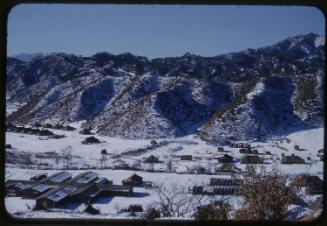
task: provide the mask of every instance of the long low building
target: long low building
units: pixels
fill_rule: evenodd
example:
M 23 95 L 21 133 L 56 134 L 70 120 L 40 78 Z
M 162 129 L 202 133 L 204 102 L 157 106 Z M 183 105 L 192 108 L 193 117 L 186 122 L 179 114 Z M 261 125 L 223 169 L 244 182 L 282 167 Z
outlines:
M 54 174 L 49 177 L 38 180 L 10 180 L 6 181 L 6 196 L 16 196 L 28 199 L 36 199 L 36 208 L 38 209 L 59 208 L 64 207 L 70 203 L 74 203 L 78 202 L 85 203 L 91 203 L 102 197 L 115 196 L 133 196 L 133 186 L 117 185 L 112 185 L 112 181 L 110 181 L 106 178 L 98 178 L 98 174 L 89 170 L 88 172 L 81 173 L 74 177 L 69 173 L 65 172 L 61 172 Z

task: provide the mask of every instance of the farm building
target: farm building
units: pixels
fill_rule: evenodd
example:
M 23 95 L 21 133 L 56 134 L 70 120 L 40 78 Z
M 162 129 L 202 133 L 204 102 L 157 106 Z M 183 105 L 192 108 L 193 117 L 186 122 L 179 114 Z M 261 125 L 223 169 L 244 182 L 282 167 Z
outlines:
M 54 187 L 44 184 L 40 183 L 39 184 L 33 185 L 26 188 L 21 191 L 20 194 L 22 197 L 28 199 L 35 198 L 41 195 L 49 190 Z
M 150 156 L 149 157 L 145 159 L 144 163 L 160 163 L 159 159 L 152 155 Z
M 239 191 L 239 187 L 237 186 L 216 186 L 218 187 L 213 187 L 212 192 L 212 194 L 217 195 L 234 195 Z
M 241 164 L 261 164 L 263 163 L 263 159 L 256 155 L 248 155 L 244 156 L 241 160 Z
M 77 188 L 73 186 L 69 185 L 65 185 L 50 190 L 42 195 L 36 198 L 36 208 L 39 209 L 57 208 L 58 207 L 65 206 L 69 201 L 69 195 L 72 193 L 77 190 Z
M 192 161 L 193 158 L 192 155 L 181 155 L 180 158 L 182 160 Z
M 88 171 L 89 172 L 84 172 L 79 174 L 73 178 L 68 182 L 72 183 L 83 184 L 90 183 L 94 181 L 98 178 L 98 174 L 96 172 Z
M 111 185 L 114 183 L 106 178 L 102 177 L 100 178 L 99 178 L 93 183 L 100 184 L 107 184 Z
M 64 182 L 69 180 L 73 177 L 72 176 L 70 173 L 63 171 L 65 172 L 60 172 L 52 175 L 50 176 L 46 179 L 47 183 L 51 182 L 54 183 Z
M 212 186 L 237 186 L 239 185 L 239 181 L 234 179 L 224 178 L 210 178 L 210 181 L 209 185 Z
M 232 163 L 233 161 L 233 157 L 227 154 L 225 154 L 222 156 L 217 158 L 218 162 L 223 163 Z
M 124 197 L 132 196 L 133 194 L 133 186 L 125 185 L 104 185 L 100 184 L 96 186 L 102 190 L 102 195 L 109 196 L 126 196 Z
M 290 156 L 283 156 L 282 155 L 281 164 L 305 164 L 305 160 L 300 157 L 293 154 Z
M 140 176 L 136 174 L 133 174 L 132 176 L 122 181 L 122 184 L 126 186 L 126 185 L 131 186 L 139 186 L 143 184 L 143 178 Z
M 210 178 L 210 181 L 209 186 L 211 186 L 211 190 L 210 188 L 208 194 L 219 195 L 232 195 L 236 193 L 238 191 L 239 187 L 240 181 L 234 179 L 224 178 Z

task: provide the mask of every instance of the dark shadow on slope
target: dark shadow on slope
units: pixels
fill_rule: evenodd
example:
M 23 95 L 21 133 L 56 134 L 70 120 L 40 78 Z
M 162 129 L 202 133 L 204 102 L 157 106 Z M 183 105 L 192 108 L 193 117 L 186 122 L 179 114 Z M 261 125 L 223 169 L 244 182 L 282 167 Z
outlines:
M 295 88 L 290 78 L 280 77 L 269 77 L 264 83 L 266 88 L 261 94 L 253 99 L 253 105 L 255 114 L 254 116 L 260 125 L 260 131 L 257 132 L 263 135 L 276 135 L 280 136 L 299 131 L 305 129 L 309 129 L 308 125 L 301 120 L 293 111 L 293 105 L 291 99 L 294 92 Z
M 107 78 L 102 81 L 94 86 L 88 87 L 82 94 L 80 102 L 80 107 L 78 110 L 78 114 L 77 118 L 78 120 L 82 120 L 89 119 L 96 114 L 102 111 L 105 107 L 108 102 L 112 99 L 114 92 L 113 87 L 112 80 Z
M 95 201 L 94 203 L 97 204 L 107 204 L 114 198 L 112 196 L 108 196 L 106 197 L 102 197 Z
M 158 92 L 154 107 L 156 111 L 172 122 L 172 124 L 178 128 L 180 132 L 174 135 L 179 137 L 195 133 L 198 129 L 204 125 L 217 109 L 222 107 L 232 99 L 232 91 L 228 86 L 219 83 L 209 82 L 204 88 L 204 92 L 208 101 L 202 104 L 196 101 L 192 95 L 192 84 L 185 80 L 183 83 L 179 84 L 172 89 L 167 91 Z

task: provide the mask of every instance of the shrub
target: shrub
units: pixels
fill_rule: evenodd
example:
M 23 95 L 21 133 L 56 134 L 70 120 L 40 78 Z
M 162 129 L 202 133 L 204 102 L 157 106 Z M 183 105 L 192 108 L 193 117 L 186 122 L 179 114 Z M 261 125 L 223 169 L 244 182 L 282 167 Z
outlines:
M 200 220 L 227 220 L 228 216 L 228 212 L 229 212 L 231 208 L 229 204 L 228 203 L 221 200 L 217 201 L 215 201 L 207 205 L 201 206 L 198 207 L 196 212 L 195 215 L 195 219 Z

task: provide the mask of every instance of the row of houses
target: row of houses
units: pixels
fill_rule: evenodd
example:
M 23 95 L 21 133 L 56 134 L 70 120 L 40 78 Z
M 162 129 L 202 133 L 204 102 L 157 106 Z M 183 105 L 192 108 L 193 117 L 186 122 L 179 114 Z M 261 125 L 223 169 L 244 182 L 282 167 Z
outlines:
M 102 177 L 99 177 L 97 173 L 90 171 L 79 174 L 74 177 L 69 173 L 64 171 L 52 175 L 48 177 L 44 174 L 34 176 L 28 180 L 7 180 L 5 184 L 5 192 L 6 196 L 16 196 L 28 199 L 36 199 L 36 209 L 63 208 L 70 203 L 80 202 L 81 203 L 92 203 L 102 197 L 113 196 L 133 196 L 133 186 L 139 185 L 143 182 L 142 178 L 136 175 L 126 179 L 132 183 L 123 183 L 123 185 L 113 185 L 113 183 L 106 178 Z M 139 177 L 137 180 L 134 178 Z

